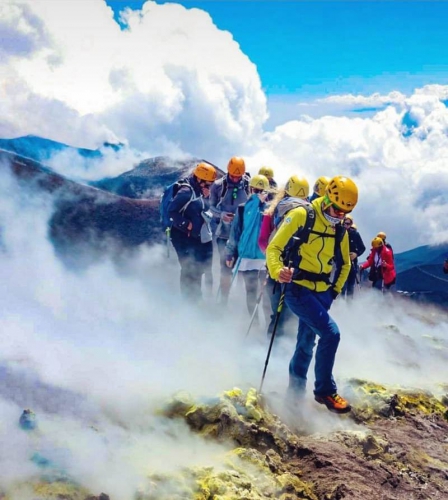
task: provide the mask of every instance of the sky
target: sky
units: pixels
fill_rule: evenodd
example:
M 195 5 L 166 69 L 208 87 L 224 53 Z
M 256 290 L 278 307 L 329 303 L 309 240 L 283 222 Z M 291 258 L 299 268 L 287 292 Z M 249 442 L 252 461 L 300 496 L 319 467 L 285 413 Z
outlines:
M 410 92 L 416 87 L 431 83 L 448 83 L 448 56 L 444 48 L 448 42 L 448 35 L 445 24 L 448 13 L 448 4 L 444 2 L 357 2 L 319 1 L 315 2 L 293 1 L 201 1 L 187 0 L 178 2 L 188 8 L 197 8 L 208 12 L 218 28 L 231 32 L 243 51 L 255 63 L 262 82 L 263 89 L 269 96 L 293 94 L 322 97 L 326 95 L 345 92 L 357 93 L 388 92 L 395 90 Z M 113 8 L 116 18 L 124 6 L 139 8 L 145 1 L 132 2 L 108 0 L 108 4 Z M 161 4 L 170 2 L 156 1 Z

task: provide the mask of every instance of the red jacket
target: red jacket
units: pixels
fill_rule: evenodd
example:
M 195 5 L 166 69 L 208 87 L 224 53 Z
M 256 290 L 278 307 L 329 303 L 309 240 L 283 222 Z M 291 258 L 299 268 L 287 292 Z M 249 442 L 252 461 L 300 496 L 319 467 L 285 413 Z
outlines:
M 383 279 L 385 285 L 391 284 L 396 278 L 396 274 L 393 255 L 392 251 L 384 245 L 378 248 L 372 248 L 366 262 L 365 262 L 359 267 L 362 269 L 366 269 L 372 267 L 381 267 Z

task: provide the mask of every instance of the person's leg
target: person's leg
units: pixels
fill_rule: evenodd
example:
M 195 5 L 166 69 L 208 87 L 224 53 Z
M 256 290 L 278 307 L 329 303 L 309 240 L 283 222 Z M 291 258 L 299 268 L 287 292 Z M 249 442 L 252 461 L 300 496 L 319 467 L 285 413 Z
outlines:
M 289 383 L 288 392 L 295 397 L 299 396 L 305 391 L 307 379 L 307 373 L 312 359 L 316 336 L 313 330 L 303 321 L 299 321 L 297 339 L 295 351 L 289 365 Z
M 200 299 L 201 295 L 201 279 L 202 275 L 197 268 L 195 256 L 195 241 L 189 238 L 178 230 L 172 230 L 172 242 L 178 257 L 181 268 L 180 279 L 180 289 L 182 297 L 190 301 L 196 301 Z
M 356 267 L 352 264 L 347 280 L 344 286 L 345 286 L 347 298 L 351 297 L 352 298 L 354 294 L 355 285 L 356 281 L 356 275 L 357 271 Z
M 316 351 L 315 370 L 316 379 L 314 392 L 316 396 L 322 396 L 336 394 L 337 388 L 332 373 L 336 353 L 340 338 L 339 329 L 328 313 L 332 300 L 330 291 L 322 292 L 315 292 L 301 286 L 293 285 L 287 288 L 286 301 L 291 311 L 299 317 L 299 333 L 305 332 L 306 336 L 300 339 L 298 334 L 298 345 L 291 361 L 293 365 L 293 373 L 303 379 L 309 367 L 309 353 L 312 349 L 311 344 L 314 340 L 309 332 L 310 330 L 319 336 L 318 346 Z
M 259 295 L 261 292 L 262 296 L 261 300 L 262 302 L 263 312 L 265 319 L 265 325 L 269 325 L 271 318 L 271 304 L 269 294 L 270 290 L 269 289 L 268 282 L 269 276 L 266 270 L 264 270 L 259 273 Z
M 267 282 L 265 294 L 266 294 L 266 299 L 269 299 L 271 308 L 270 320 L 267 331 L 268 338 L 270 338 L 273 332 L 278 307 L 281 295 L 281 284 L 269 277 Z M 283 336 L 291 326 L 294 322 L 294 328 L 297 332 L 297 326 L 295 316 L 284 301 L 281 314 L 278 321 L 277 327 L 276 336 Z
M 211 296 L 213 284 L 212 268 L 213 254 L 213 244 L 211 241 L 206 243 L 199 243 L 196 248 L 195 254 L 195 258 L 197 265 L 197 271 L 200 276 L 204 275 L 205 281 L 206 294 Z M 202 292 L 201 295 L 202 298 Z
M 216 241 L 218 249 L 220 258 L 220 285 L 219 290 L 220 298 L 220 302 L 225 305 L 228 300 L 232 278 L 232 270 L 226 266 L 225 257 L 225 249 L 227 240 L 218 237 Z
M 378 279 L 372 283 L 372 288 L 377 290 L 382 291 L 383 287 L 383 281 L 382 279 Z
M 243 275 L 245 285 L 246 293 L 246 302 L 248 311 L 251 316 L 255 308 L 257 299 L 258 283 L 258 279 L 259 271 L 254 270 L 252 271 L 244 271 L 240 273 Z

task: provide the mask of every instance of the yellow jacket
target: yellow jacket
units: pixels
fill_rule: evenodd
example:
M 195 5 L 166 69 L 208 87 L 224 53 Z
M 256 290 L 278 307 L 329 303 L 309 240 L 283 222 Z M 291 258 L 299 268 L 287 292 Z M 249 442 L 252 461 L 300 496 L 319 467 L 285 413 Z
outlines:
M 300 227 L 305 227 L 307 210 L 303 207 L 297 207 L 288 213 L 267 248 L 266 253 L 267 266 L 271 277 L 277 281 L 280 271 L 284 266 L 280 256 L 284 248 Z M 298 252 L 301 257 L 299 268 L 309 272 L 328 275 L 332 270 L 332 264 L 335 252 L 335 238 L 322 236 L 311 232 L 307 242 L 302 243 L 299 247 Z M 340 244 L 342 256 L 342 268 L 334 288 L 339 294 L 350 272 L 351 264 L 349 253 L 349 240 L 346 231 Z M 316 216 L 313 231 L 331 235 L 335 235 L 335 229 L 325 218 L 321 210 L 322 198 L 317 198 L 312 203 Z M 297 284 L 318 292 L 326 291 L 330 287 L 323 276 L 323 281 L 293 280 Z

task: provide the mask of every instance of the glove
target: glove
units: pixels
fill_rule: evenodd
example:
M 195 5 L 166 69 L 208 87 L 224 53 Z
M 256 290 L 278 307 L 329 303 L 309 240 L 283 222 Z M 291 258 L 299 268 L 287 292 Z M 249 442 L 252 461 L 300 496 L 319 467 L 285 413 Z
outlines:
M 338 298 L 339 292 L 336 291 L 335 288 L 331 287 L 330 292 L 333 300 L 336 300 L 337 296 Z

